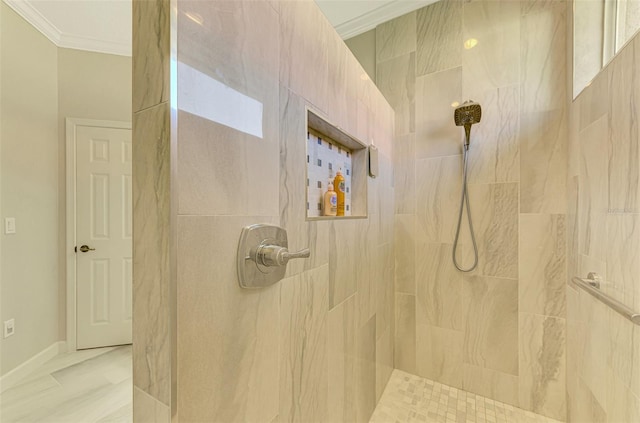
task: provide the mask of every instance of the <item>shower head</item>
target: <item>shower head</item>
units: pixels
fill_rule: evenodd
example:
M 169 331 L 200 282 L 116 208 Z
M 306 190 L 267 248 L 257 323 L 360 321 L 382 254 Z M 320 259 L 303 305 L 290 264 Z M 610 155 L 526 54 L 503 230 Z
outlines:
M 461 105 L 457 107 L 454 112 L 454 118 L 456 126 L 472 125 L 480 122 L 481 118 L 481 107 L 478 103 L 468 100 Z
M 478 103 L 468 100 L 454 110 L 454 119 L 456 126 L 464 126 L 466 137 L 465 146 L 468 150 L 469 142 L 471 125 L 475 124 L 480 122 L 482 113 L 481 112 L 481 107 Z

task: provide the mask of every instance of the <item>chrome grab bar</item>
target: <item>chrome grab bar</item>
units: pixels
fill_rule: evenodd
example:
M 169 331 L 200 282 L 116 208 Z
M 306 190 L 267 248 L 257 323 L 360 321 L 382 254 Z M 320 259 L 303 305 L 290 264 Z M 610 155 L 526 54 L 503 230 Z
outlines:
M 615 311 L 635 324 L 640 325 L 640 313 L 634 311 L 625 305 L 603 293 L 600 289 L 601 278 L 594 272 L 590 272 L 587 278 L 572 277 L 571 281 L 573 285 L 585 291 Z

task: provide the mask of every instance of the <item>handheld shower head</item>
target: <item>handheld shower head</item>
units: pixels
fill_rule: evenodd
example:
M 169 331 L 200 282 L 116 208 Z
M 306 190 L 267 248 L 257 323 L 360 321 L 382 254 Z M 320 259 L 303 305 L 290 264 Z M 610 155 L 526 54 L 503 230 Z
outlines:
M 470 136 L 470 130 L 472 125 L 480 122 L 482 113 L 481 107 L 478 103 L 468 100 L 454 110 L 454 119 L 456 126 L 464 126 L 466 137 L 465 147 L 468 149 Z

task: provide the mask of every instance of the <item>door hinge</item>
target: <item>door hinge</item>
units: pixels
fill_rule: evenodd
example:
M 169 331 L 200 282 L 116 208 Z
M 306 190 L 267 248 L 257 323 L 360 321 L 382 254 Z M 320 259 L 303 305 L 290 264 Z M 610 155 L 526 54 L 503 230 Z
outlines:
M 74 247 L 74 252 L 77 253 L 77 246 Z

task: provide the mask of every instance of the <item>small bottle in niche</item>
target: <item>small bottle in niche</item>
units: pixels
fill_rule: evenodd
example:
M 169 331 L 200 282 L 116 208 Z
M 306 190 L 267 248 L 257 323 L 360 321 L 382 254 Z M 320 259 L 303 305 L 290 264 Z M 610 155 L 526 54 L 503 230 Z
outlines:
M 334 185 L 337 196 L 337 216 L 344 216 L 345 210 L 345 179 L 342 174 L 342 167 L 336 174 L 334 181 Z
M 337 210 L 337 195 L 333 188 L 333 184 L 329 181 L 327 190 L 324 195 L 323 214 L 325 216 L 336 216 Z

